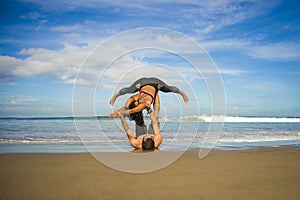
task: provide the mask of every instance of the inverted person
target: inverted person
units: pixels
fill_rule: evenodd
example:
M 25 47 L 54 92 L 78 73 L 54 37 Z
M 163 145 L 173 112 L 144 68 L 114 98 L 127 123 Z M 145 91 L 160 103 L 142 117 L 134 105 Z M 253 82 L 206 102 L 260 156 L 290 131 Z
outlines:
M 110 114 L 110 117 L 113 118 L 117 117 L 117 113 L 120 112 L 120 114 L 125 115 L 129 115 L 133 113 L 139 112 L 150 106 L 151 104 L 155 104 L 156 97 L 158 93 L 158 91 L 161 91 L 167 93 L 171 92 L 180 94 L 185 102 L 188 102 L 188 97 L 185 92 L 184 92 L 175 86 L 170 86 L 164 82 L 157 78 L 151 77 L 153 78 L 141 78 L 134 82 L 131 86 L 123 88 L 110 99 L 110 104 L 113 105 L 116 99 L 120 96 L 126 94 L 134 93 L 138 91 L 139 93 L 129 98 L 127 102 L 134 102 L 135 107 L 130 109 L 128 107 L 124 107 L 118 110 L 114 110 L 114 112 Z

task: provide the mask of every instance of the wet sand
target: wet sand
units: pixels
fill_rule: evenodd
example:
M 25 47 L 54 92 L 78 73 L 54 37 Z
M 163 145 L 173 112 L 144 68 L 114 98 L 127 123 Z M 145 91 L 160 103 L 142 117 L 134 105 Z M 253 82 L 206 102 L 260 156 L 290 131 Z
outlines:
M 186 151 L 183 156 L 166 168 L 148 173 L 135 174 L 122 172 L 109 168 L 87 153 L 57 154 L 0 154 L 0 199 L 82 199 L 209 199 L 300 199 L 300 150 L 290 147 L 283 147 L 279 148 L 259 148 L 247 150 L 221 151 L 214 150 L 203 159 L 199 159 L 197 150 Z

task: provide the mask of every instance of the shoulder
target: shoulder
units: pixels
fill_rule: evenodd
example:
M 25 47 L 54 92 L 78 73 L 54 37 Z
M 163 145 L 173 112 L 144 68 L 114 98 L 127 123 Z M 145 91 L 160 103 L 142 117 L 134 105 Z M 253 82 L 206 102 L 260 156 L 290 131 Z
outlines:
M 138 99 L 139 95 L 139 93 L 133 95 L 129 98 L 136 100 Z
M 162 142 L 162 135 L 160 133 L 160 132 L 154 136 L 155 148 L 158 148 Z
M 147 134 L 141 134 L 143 135 L 139 135 L 136 139 L 138 140 L 142 140 L 142 138 Z
M 138 138 L 134 138 L 130 140 L 130 142 L 132 146 L 133 147 L 139 149 L 143 148 L 142 147 L 142 141 L 143 137 L 140 137 L 143 135 L 139 136 Z

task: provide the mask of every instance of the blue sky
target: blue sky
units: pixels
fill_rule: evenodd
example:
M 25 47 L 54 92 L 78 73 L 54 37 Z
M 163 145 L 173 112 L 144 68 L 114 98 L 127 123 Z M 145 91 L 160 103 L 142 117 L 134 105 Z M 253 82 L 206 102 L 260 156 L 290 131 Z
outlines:
M 206 51 L 218 68 L 223 81 L 226 94 L 226 115 L 253 116 L 300 116 L 300 13 L 300 3 L 296 0 L 257 1 L 253 0 L 237 1 L 224 0 L 208 1 L 181 0 L 167 1 L 105 1 L 96 0 L 88 1 L 74 0 L 70 1 L 6 0 L 1 2 L 0 11 L 1 15 L 0 44 L 0 116 L 72 116 L 73 88 L 77 73 L 84 60 L 100 43 L 125 31 L 145 27 L 158 27 L 173 30 L 184 34 L 199 43 Z M 188 111 L 193 109 L 195 103 L 199 106 L 198 111 L 200 115 L 211 115 L 211 109 L 209 95 L 205 88 L 205 79 L 200 76 L 196 77 L 185 68 L 185 63 L 170 54 L 146 51 L 130 54 L 118 60 L 119 67 L 115 67 L 106 72 L 105 84 L 92 83 L 90 78 L 95 71 L 102 72 L 105 66 L 101 66 L 101 57 L 98 63 L 98 68 L 89 68 L 85 76 L 77 84 L 97 91 L 95 97 L 95 114 L 100 115 L 108 115 L 113 108 L 108 103 L 110 97 L 122 86 L 128 85 L 141 75 L 139 73 L 116 84 L 117 79 L 127 66 L 150 66 L 155 63 L 160 65 L 153 75 L 158 76 L 168 83 L 184 89 L 189 84 L 197 98 L 187 91 L 192 100 L 182 107 Z M 178 115 L 171 111 L 183 102 L 175 96 L 162 94 L 162 112 L 169 115 Z M 126 97 L 117 100 L 115 107 L 122 105 Z M 178 81 L 178 73 L 184 81 Z M 179 72 L 172 75 L 171 71 Z M 139 39 L 135 43 L 143 42 Z M 164 71 L 167 67 L 170 71 Z

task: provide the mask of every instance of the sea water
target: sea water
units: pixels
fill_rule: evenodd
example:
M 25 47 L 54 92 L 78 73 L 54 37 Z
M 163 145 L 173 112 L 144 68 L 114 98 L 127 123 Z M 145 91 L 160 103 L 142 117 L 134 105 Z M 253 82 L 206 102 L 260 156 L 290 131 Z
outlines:
M 125 133 L 123 130 L 119 119 L 112 119 L 104 117 L 84 117 L 80 118 L 66 117 L 45 117 L 43 118 L 0 118 L 0 153 L 31 152 L 51 153 L 97 152 L 110 152 L 131 151 L 132 149 Z M 255 147 L 275 147 L 289 145 L 300 147 L 300 118 L 252 117 L 226 117 L 224 122 L 211 122 L 211 117 L 188 117 L 184 118 L 160 119 L 160 126 L 163 139 L 160 149 L 165 150 L 185 150 L 195 148 L 202 148 L 206 147 L 224 150 L 252 148 Z M 132 121 L 127 120 L 134 134 L 135 125 Z M 149 119 L 146 119 L 146 124 L 150 124 Z

